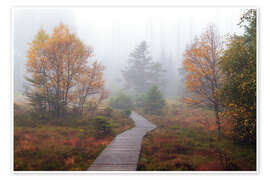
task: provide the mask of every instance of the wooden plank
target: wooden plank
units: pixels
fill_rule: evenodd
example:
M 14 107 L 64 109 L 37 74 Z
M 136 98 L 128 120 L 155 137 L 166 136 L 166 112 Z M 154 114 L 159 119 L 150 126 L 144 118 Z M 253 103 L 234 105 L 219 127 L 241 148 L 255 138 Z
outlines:
M 136 171 L 138 161 L 140 153 L 142 139 L 147 132 L 153 130 L 156 126 L 138 114 L 132 110 L 131 117 L 135 124 L 135 127 L 122 133 L 115 137 L 113 141 L 108 145 L 96 159 L 88 169 L 88 171 Z
M 94 165 L 92 166 L 87 170 L 92 171 L 115 171 L 117 169 L 119 171 L 136 171 L 136 166 L 127 164 L 121 165 L 114 165 L 106 164 L 103 164 L 99 165 Z

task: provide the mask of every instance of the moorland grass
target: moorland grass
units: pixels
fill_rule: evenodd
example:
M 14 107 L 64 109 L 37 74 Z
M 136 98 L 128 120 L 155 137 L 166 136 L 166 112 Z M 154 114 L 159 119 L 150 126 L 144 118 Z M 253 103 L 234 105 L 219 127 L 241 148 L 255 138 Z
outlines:
M 224 133 L 222 138 L 218 139 L 217 134 L 216 125 L 214 119 L 214 114 L 210 111 L 202 109 L 194 109 L 184 105 L 178 106 L 179 110 L 175 113 L 174 105 L 169 104 L 166 111 L 161 116 L 157 116 L 144 114 L 145 117 L 157 125 L 156 129 L 146 135 L 142 144 L 142 149 L 138 165 L 138 170 L 145 171 L 162 171 L 166 170 L 173 171 L 192 171 L 196 170 L 205 171 L 217 171 L 222 170 L 239 171 L 243 170 L 250 171 L 256 170 L 256 150 L 252 147 L 235 143 L 232 139 L 229 134 Z M 224 132 L 229 126 L 224 123 L 223 128 Z
M 48 118 L 40 119 L 40 117 L 28 111 L 22 111 L 22 107 L 16 106 L 17 110 L 19 107 L 20 111 L 14 111 L 14 171 L 77 171 L 86 170 L 106 146 L 110 143 L 114 136 L 134 126 L 133 121 L 127 117 L 123 111 L 113 110 L 108 113 L 103 111 L 97 113 L 96 115 L 103 117 L 104 121 L 107 121 L 108 128 L 112 129 L 110 134 L 102 134 L 102 132 L 97 132 L 97 128 L 94 126 L 95 118 L 90 116 L 83 117 L 76 115 L 70 115 L 61 119 Z

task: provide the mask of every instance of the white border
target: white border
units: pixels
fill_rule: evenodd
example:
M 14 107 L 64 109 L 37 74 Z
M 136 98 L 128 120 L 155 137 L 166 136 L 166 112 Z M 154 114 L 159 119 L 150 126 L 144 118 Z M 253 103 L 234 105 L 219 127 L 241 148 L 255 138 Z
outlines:
M 259 8 L 252 6 L 169 6 L 171 5 L 163 6 L 146 6 L 142 5 L 130 6 L 122 5 L 124 6 L 100 6 L 73 6 L 72 7 L 68 6 L 67 7 L 63 6 L 47 6 L 43 7 L 35 6 L 15 6 L 11 7 L 11 17 L 10 21 L 11 29 L 11 52 L 10 56 L 12 57 L 11 76 L 11 88 L 13 91 L 11 101 L 11 116 L 12 120 L 11 125 L 11 143 L 12 141 L 11 150 L 11 172 L 15 174 L 60 174 L 102 174 L 106 173 L 119 174 L 130 174 L 128 173 L 137 174 L 151 174 L 155 173 L 162 174 L 206 174 L 214 173 L 219 174 L 230 174 L 228 173 L 235 174 L 258 174 L 259 170 L 258 147 L 259 142 L 258 129 L 258 110 L 257 113 L 257 145 L 256 166 L 256 171 L 14 171 L 13 167 L 13 163 L 14 159 L 13 160 L 14 148 L 13 146 L 14 142 L 14 114 L 13 110 L 14 94 L 14 76 L 13 78 L 14 72 L 14 66 L 13 45 L 14 41 L 13 36 L 14 31 L 13 26 L 14 9 L 18 9 L 22 8 L 33 9 L 39 8 L 40 9 L 63 9 L 82 8 L 160 8 L 164 7 L 169 8 L 180 8 L 178 9 L 185 8 L 244 8 L 257 9 L 257 21 L 258 23 L 259 12 Z M 258 33 L 257 34 L 257 65 L 258 63 L 258 47 L 259 37 Z M 257 91 L 258 89 L 258 73 L 257 75 Z M 259 30 L 257 22 L 257 32 Z M 258 97 L 257 99 L 257 105 L 258 103 Z M 258 71 L 258 66 L 257 67 L 257 73 Z M 258 96 L 258 90 L 257 93 Z
M 270 171 L 269 165 L 270 159 L 270 145 L 269 141 L 270 137 L 270 133 L 269 129 L 270 125 L 269 109 L 270 93 L 270 86 L 269 81 L 270 73 L 269 69 L 270 65 L 269 41 L 270 23 L 270 1 L 268 0 L 183 0 L 98 0 L 88 1 L 84 0 L 2 0 L 0 2 L 0 19 L 1 17 L 0 40 L 1 57 L 0 64 L 0 76 L 1 80 L 0 93 L 1 131 L 0 140 L 1 144 L 0 153 L 1 161 L 0 166 L 2 179 L 14 179 L 18 178 L 27 180 L 46 179 L 50 178 L 54 179 L 63 177 L 66 179 L 71 179 L 73 180 L 79 176 L 80 179 L 99 178 L 109 179 L 114 178 L 126 180 L 127 178 L 132 179 L 138 179 L 132 173 L 128 174 L 91 174 L 91 178 L 86 174 L 60 174 L 54 175 L 46 174 L 42 174 L 43 176 L 36 174 L 12 174 L 10 170 L 10 150 L 11 142 L 9 137 L 11 136 L 10 127 L 11 123 L 10 114 L 11 116 L 10 108 L 12 89 L 10 75 L 11 65 L 10 58 L 11 44 L 10 38 L 11 32 L 9 15 L 10 17 L 10 8 L 16 6 L 55 6 L 67 7 L 81 5 L 79 6 L 114 5 L 160 5 L 193 6 L 202 7 L 206 6 L 239 7 L 248 7 L 256 5 L 260 10 L 260 31 L 260 48 L 258 51 L 260 60 L 258 65 L 257 63 L 258 74 L 257 78 L 258 82 L 257 99 L 257 111 L 259 123 L 258 126 L 259 132 L 257 132 L 260 137 L 258 144 L 259 146 L 258 152 L 259 156 L 259 168 L 260 172 L 257 175 L 253 174 L 183 174 L 180 178 L 178 174 L 150 174 L 156 179 L 163 179 L 167 177 L 171 179 L 179 179 L 185 177 L 191 180 L 202 178 L 209 180 L 223 180 L 245 178 L 245 180 L 264 179 L 269 179 Z M 152 178 L 147 174 L 135 174 L 143 178 Z

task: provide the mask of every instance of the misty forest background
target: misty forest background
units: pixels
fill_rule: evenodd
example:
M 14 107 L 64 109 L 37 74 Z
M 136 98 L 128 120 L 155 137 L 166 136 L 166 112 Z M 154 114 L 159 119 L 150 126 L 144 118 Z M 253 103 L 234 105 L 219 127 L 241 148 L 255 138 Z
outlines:
M 86 170 L 100 153 L 116 135 L 134 126 L 133 121 L 128 117 L 133 109 L 158 126 L 144 137 L 137 170 L 256 170 L 256 10 L 250 10 L 234 8 L 173 8 L 169 9 L 163 8 L 101 8 L 83 9 L 15 9 L 13 13 L 14 95 L 14 170 Z

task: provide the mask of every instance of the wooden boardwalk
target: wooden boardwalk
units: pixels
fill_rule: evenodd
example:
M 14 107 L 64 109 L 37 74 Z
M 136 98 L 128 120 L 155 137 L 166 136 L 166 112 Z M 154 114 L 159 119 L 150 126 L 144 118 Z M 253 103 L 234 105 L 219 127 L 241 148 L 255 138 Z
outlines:
M 140 153 L 141 147 L 141 143 L 144 136 L 147 132 L 153 130 L 156 126 L 138 114 L 133 111 L 130 116 L 135 123 L 135 127 L 120 134 L 115 137 L 113 141 L 109 144 L 97 158 L 88 169 L 88 171 L 136 171 L 138 161 Z

